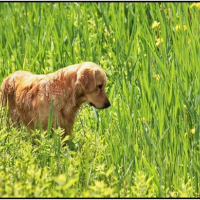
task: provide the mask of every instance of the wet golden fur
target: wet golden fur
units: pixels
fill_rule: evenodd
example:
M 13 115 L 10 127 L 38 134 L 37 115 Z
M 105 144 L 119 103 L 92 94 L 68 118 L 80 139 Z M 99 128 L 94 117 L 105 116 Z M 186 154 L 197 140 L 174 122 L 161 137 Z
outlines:
M 84 62 L 86 63 L 76 64 L 60 69 L 53 73 L 45 75 L 35 75 L 30 72 L 24 71 L 17 71 L 6 78 L 1 85 L 1 98 L 2 106 L 5 107 L 8 100 L 9 110 L 9 116 L 14 123 L 21 121 L 30 129 L 39 128 L 41 122 L 44 130 L 46 130 L 48 125 L 48 120 L 52 98 L 53 100 L 53 110 L 52 127 L 62 127 L 65 131 L 64 136 L 71 134 L 76 115 L 77 112 L 83 102 L 86 102 L 90 105 L 99 109 L 103 109 L 109 107 L 110 103 L 105 92 L 106 80 L 106 76 L 103 70 L 97 65 L 91 62 Z

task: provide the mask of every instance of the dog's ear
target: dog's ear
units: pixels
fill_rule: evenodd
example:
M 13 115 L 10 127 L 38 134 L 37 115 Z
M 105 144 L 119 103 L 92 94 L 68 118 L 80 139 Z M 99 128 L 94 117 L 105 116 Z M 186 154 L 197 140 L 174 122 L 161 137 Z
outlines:
M 90 93 L 91 92 L 95 89 L 96 85 L 96 81 L 95 76 L 96 71 L 94 69 L 86 68 L 82 68 L 84 69 L 80 69 L 77 74 L 77 81 L 82 87 L 86 93 Z

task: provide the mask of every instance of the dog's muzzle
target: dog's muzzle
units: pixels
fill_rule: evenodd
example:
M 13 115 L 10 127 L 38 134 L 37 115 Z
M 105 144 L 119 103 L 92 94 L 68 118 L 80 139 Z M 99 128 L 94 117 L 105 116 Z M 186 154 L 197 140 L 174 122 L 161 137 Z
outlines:
M 95 105 L 94 104 L 90 102 L 89 105 L 95 107 Z
M 98 109 L 103 109 L 107 108 L 111 106 L 111 103 L 108 101 L 104 103 L 103 107 L 99 108 L 95 106 L 91 101 L 89 104 L 89 105 L 94 107 Z

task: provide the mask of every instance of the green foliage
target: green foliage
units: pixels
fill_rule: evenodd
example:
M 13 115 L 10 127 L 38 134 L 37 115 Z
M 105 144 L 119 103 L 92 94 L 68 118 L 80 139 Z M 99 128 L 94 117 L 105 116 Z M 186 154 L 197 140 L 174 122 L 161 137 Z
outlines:
M 49 73 L 66 66 L 84 61 L 92 61 L 100 65 L 106 72 L 108 79 L 107 92 L 112 106 L 105 110 L 96 110 L 85 105 L 78 114 L 74 128 L 73 135 L 68 138 L 69 142 L 67 146 L 62 147 L 61 136 L 63 132 L 60 128 L 54 131 L 53 136 L 49 138 L 52 112 L 50 112 L 49 125 L 47 132 L 37 130 L 32 133 L 40 139 L 33 145 L 30 135 L 24 126 L 14 127 L 9 121 L 7 114 L 7 109 L 0 108 L 0 197 L 200 197 L 200 191 L 200 150 L 199 138 L 200 130 L 200 67 L 200 54 L 199 31 L 200 3 L 193 3 L 72 3 L 64 2 L 62 3 L 0 3 L 0 84 L 6 76 L 17 70 L 26 70 L 41 74 Z

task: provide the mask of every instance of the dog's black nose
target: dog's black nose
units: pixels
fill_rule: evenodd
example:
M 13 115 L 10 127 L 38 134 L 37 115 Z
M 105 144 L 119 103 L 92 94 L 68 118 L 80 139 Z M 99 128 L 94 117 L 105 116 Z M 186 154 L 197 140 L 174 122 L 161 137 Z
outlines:
M 108 101 L 104 104 L 104 108 L 107 108 L 111 106 L 111 103 Z

